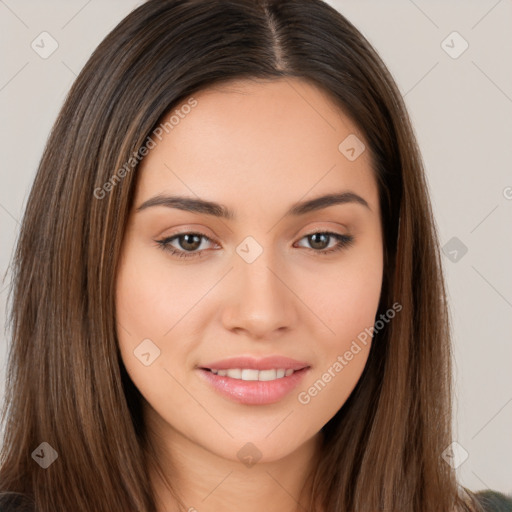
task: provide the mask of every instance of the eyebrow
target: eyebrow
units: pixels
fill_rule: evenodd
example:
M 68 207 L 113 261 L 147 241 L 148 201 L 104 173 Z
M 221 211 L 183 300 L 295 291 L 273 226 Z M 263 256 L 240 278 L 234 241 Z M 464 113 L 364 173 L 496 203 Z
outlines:
M 209 215 L 230 220 L 234 220 L 236 216 L 233 210 L 222 204 L 197 198 L 193 198 L 184 196 L 176 196 L 158 195 L 143 202 L 136 210 L 136 213 L 154 206 L 163 206 L 201 214 Z M 350 191 L 343 191 L 343 192 L 328 194 L 310 200 L 294 203 L 285 214 L 285 216 L 298 216 L 306 214 L 310 212 L 320 210 L 335 205 L 352 203 L 359 204 L 372 211 L 366 200 L 360 196 Z

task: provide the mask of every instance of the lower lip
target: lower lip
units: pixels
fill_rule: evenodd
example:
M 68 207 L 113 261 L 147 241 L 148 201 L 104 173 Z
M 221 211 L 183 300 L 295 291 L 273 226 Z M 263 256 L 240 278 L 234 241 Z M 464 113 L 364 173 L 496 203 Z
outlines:
M 297 386 L 309 369 L 309 367 L 296 371 L 292 375 L 269 381 L 247 381 L 226 377 L 219 376 L 208 370 L 203 369 L 199 369 L 200 374 L 216 390 L 223 395 L 240 404 L 253 405 L 264 405 L 279 402 Z

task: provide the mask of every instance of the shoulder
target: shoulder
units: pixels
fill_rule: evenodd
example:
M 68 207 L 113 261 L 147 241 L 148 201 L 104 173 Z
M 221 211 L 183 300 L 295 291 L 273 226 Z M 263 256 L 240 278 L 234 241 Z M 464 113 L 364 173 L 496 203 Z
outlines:
M 486 512 L 512 512 L 512 497 L 489 489 L 489 490 L 480 491 L 475 493 L 474 494 L 479 503 Z
M 0 512 L 35 512 L 35 507 L 33 501 L 25 495 L 20 493 L 10 492 L 0 492 Z

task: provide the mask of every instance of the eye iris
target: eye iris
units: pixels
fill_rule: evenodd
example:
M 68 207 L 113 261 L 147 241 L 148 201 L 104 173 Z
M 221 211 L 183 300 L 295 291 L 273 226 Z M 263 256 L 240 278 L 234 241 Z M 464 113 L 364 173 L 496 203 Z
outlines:
M 180 244 L 184 249 L 191 250 L 195 250 L 200 246 L 201 240 L 201 236 L 200 236 L 196 234 L 184 234 L 179 237 L 180 243 Z M 180 242 L 185 239 L 185 243 Z M 190 241 L 191 238 L 194 241 Z
M 325 248 L 324 245 L 328 245 L 329 235 L 322 233 L 316 233 L 309 236 L 311 245 L 314 248 L 321 249 Z M 320 247 L 316 246 L 317 243 L 319 243 Z M 317 239 L 321 238 L 322 240 L 320 241 Z

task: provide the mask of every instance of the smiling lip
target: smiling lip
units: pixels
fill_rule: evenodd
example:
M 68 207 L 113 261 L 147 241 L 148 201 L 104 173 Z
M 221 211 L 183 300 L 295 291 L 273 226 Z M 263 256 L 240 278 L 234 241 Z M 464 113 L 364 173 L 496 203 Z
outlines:
M 198 367 L 200 377 L 204 379 L 217 391 L 224 396 L 238 403 L 248 405 L 264 405 L 279 402 L 295 388 L 308 372 L 310 367 L 307 363 L 280 356 L 273 356 L 260 359 L 256 359 L 252 357 L 235 357 L 214 362 Z M 220 376 L 212 372 L 211 369 L 218 370 L 236 369 L 234 368 L 261 370 L 277 369 L 294 370 L 291 375 L 268 381 L 246 381 L 225 376 Z

